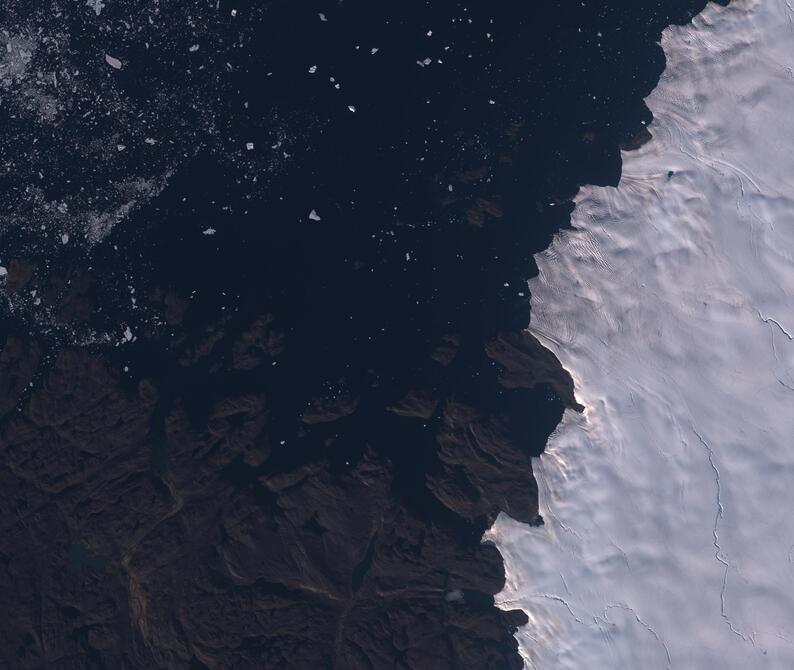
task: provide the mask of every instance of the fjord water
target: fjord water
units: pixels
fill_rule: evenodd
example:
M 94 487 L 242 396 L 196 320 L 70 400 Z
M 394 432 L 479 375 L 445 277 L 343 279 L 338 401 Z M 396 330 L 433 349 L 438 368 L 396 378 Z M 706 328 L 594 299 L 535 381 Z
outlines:
M 502 515 L 488 535 L 505 557 L 508 584 L 498 598 L 504 608 L 523 607 L 531 622 L 517 633 L 527 668 L 794 668 L 794 282 L 794 100 L 794 12 L 786 0 L 738 0 L 726 8 L 711 4 L 690 25 L 669 27 L 662 38 L 668 67 L 647 102 L 654 115 L 651 142 L 625 155 L 619 187 L 586 187 L 578 195 L 572 230 L 559 233 L 549 249 L 536 257 L 540 272 L 532 281 L 531 329 L 572 373 L 584 414 L 569 411 L 535 466 L 545 526 L 529 528 Z

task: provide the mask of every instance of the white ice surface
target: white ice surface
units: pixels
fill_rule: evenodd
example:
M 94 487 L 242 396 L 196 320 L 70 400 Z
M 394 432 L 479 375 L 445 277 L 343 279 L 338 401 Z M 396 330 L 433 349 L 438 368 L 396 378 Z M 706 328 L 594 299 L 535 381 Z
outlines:
M 662 40 L 668 67 L 648 103 L 655 117 L 652 142 L 625 156 L 619 188 L 585 188 L 577 200 L 573 230 L 561 233 L 539 258 L 540 276 L 532 282 L 532 331 L 553 350 L 573 376 L 584 415 L 568 412 L 536 465 L 545 527 L 529 528 L 502 515 L 488 535 L 504 555 L 508 584 L 498 598 L 502 607 L 526 609 L 531 622 L 517 633 L 527 667 L 546 669 L 794 669 L 794 179 L 794 11 L 787 0 L 734 0 L 727 9 L 712 4 L 689 26 L 668 28 Z

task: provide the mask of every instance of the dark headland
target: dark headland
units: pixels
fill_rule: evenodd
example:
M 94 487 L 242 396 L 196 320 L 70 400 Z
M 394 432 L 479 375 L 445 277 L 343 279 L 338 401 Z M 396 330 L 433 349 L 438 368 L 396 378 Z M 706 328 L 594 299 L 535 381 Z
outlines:
M 504 580 L 501 557 L 480 538 L 501 510 L 527 523 L 540 523 L 532 464 L 567 407 L 575 406 L 571 378 L 525 329 L 530 319 L 526 280 L 537 272 L 532 256 L 570 223 L 571 199 L 581 184 L 617 184 L 621 150 L 646 141 L 650 115 L 643 102 L 664 68 L 659 36 L 668 24 L 689 21 L 705 0 L 494 2 L 457 1 L 143 0 L 9 0 L 0 10 L 0 277 L 3 310 L 0 322 L 0 612 L 0 666 L 8 668 L 215 668 L 384 670 L 521 668 L 513 632 L 527 617 L 493 606 Z

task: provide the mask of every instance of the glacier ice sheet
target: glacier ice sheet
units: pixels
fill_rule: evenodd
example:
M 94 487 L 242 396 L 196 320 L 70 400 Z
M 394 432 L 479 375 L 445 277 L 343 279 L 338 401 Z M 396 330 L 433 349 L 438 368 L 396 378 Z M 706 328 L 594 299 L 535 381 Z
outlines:
M 538 255 L 539 276 L 532 281 L 532 330 L 570 370 L 585 414 L 567 413 L 536 465 L 544 527 L 530 528 L 502 515 L 486 537 L 496 542 L 505 559 L 507 582 L 497 601 L 506 609 L 521 607 L 531 622 L 517 633 L 527 668 L 673 668 L 698 669 L 794 668 L 794 209 L 794 27 L 794 11 L 787 0 L 735 0 L 726 8 L 711 4 L 689 25 L 668 28 L 662 37 L 668 67 L 647 102 L 653 112 L 652 141 L 627 154 L 618 188 L 586 187 L 577 198 L 572 230 L 559 233 L 548 251 Z

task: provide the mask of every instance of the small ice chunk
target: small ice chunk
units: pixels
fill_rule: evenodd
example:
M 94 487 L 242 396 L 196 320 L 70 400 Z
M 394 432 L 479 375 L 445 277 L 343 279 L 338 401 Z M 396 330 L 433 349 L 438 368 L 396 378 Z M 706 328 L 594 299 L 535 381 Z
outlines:
M 379 48 L 375 47 L 374 46 L 371 50 L 371 54 L 373 55 L 377 53 L 379 50 Z
M 0 266 L 0 277 L 5 277 L 7 276 L 8 272 L 7 268 Z
M 312 74 L 316 73 L 317 69 L 317 67 L 316 65 L 312 65 L 308 70 L 308 72 Z
M 445 600 L 448 602 L 462 602 L 464 599 L 464 592 L 458 588 L 453 590 L 449 591 L 445 594 Z
M 118 59 L 108 54 L 105 54 L 105 59 L 106 63 L 115 69 L 122 69 L 122 62 Z
M 322 22 L 326 22 L 328 20 L 325 14 L 323 13 L 319 13 L 318 15 L 320 19 Z
M 89 7 L 94 10 L 97 16 L 99 16 L 101 12 L 105 5 L 101 0 L 86 0 L 85 5 Z
M 231 13 L 230 11 L 232 17 L 236 17 L 237 13 L 237 10 L 235 9 L 231 9 Z
M 312 209 L 308 216 L 309 219 L 315 221 L 319 221 L 322 219 L 319 215 L 316 210 Z
M 191 52 L 195 52 L 199 50 L 199 44 L 193 44 L 193 45 L 189 47 L 189 51 Z
M 454 188 L 452 184 L 449 184 L 448 187 L 448 191 L 451 192 L 455 189 Z
M 349 111 L 355 113 L 356 111 L 356 107 L 353 105 L 348 105 L 348 107 Z
M 212 227 L 208 227 L 203 231 L 203 235 L 210 236 L 215 235 L 216 231 L 217 230 Z
M 153 138 L 146 138 L 145 141 L 146 144 L 152 145 L 156 144 L 156 140 Z
M 129 326 L 127 326 L 124 332 L 124 339 L 127 341 L 131 341 L 133 338 L 133 334 Z
M 253 142 L 247 142 L 246 145 L 246 149 L 250 151 L 254 149 L 254 145 L 255 146 Z
M 428 30 L 426 34 L 428 36 L 426 37 L 431 37 L 433 33 L 432 30 Z
M 67 244 L 69 241 L 70 237 L 68 233 L 63 233 L 61 236 L 62 245 L 63 244 Z
M 117 144 L 117 150 L 120 152 L 125 150 L 126 149 L 126 145 L 121 144 Z

